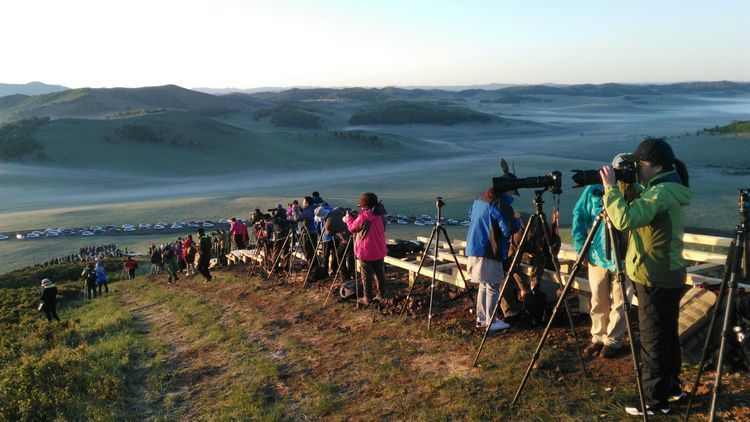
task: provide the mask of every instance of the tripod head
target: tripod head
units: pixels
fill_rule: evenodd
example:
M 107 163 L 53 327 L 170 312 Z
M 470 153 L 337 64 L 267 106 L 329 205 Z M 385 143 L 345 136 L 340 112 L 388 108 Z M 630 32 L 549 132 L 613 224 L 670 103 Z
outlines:
M 437 210 L 436 221 L 437 219 L 436 225 L 441 225 L 441 210 L 445 203 L 442 199 L 442 197 L 436 197 L 436 201 L 435 205 Z

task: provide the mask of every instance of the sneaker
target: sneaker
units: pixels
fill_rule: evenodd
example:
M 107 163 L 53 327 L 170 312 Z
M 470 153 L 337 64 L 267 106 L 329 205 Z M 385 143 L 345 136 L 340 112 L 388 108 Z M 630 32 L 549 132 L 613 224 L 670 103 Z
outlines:
M 490 325 L 490 331 L 501 331 L 510 328 L 511 326 L 502 320 L 497 320 Z
M 677 391 L 676 391 L 671 394 L 670 395 L 667 399 L 670 403 L 676 403 L 687 397 L 687 393 L 681 390 Z
M 604 346 L 601 351 L 599 355 L 601 357 L 607 359 L 613 359 L 621 355 L 623 351 L 624 347 L 616 348 L 609 346 Z
M 671 408 L 667 405 L 663 406 L 646 406 L 647 412 L 645 413 L 649 416 L 654 416 L 658 412 L 664 415 L 671 413 Z M 637 407 L 626 407 L 625 411 L 628 415 L 635 416 L 643 416 L 643 412 Z
M 487 324 L 478 320 L 475 323 L 475 328 L 479 329 L 483 329 L 487 327 Z
M 599 343 L 590 343 L 583 351 L 583 355 L 587 357 L 590 357 L 598 355 L 603 348 L 603 344 Z

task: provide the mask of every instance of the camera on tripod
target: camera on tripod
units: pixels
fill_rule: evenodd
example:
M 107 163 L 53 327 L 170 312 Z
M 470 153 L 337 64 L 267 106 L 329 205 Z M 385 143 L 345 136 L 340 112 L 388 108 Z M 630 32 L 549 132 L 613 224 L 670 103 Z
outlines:
M 530 188 L 535 189 L 542 189 L 557 195 L 562 193 L 562 173 L 558 171 L 551 171 L 548 175 L 535 177 L 517 178 L 507 176 L 493 177 L 493 189 L 496 193 L 512 191 L 518 189 Z
M 742 217 L 746 220 L 750 220 L 750 187 L 745 189 L 738 189 L 739 195 L 739 212 Z
M 597 168 L 596 170 L 573 170 L 574 174 L 572 177 L 573 181 L 576 183 L 576 187 L 580 187 L 602 183 L 600 172 Z M 616 180 L 629 184 L 634 184 L 637 180 L 637 168 L 635 163 L 624 161 L 619 168 L 614 169 Z

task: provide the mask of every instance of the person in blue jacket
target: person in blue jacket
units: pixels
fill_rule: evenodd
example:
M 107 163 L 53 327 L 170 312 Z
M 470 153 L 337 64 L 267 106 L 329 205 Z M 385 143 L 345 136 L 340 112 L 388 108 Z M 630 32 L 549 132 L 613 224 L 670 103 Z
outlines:
M 588 264 L 588 279 L 591 290 L 590 315 L 592 321 L 591 332 L 591 342 L 583 351 L 586 356 L 599 356 L 609 359 L 616 357 L 624 349 L 623 338 L 626 332 L 626 326 L 621 288 L 617 280 L 617 266 L 613 259 L 607 259 L 606 254 L 607 242 L 606 227 L 603 221 L 594 235 L 591 246 L 585 259 Z M 603 184 L 588 185 L 583 191 L 573 210 L 572 231 L 572 238 L 575 250 L 579 254 L 595 220 L 603 210 Z M 622 161 L 620 153 L 612 162 L 616 169 Z
M 511 236 L 510 224 L 514 223 L 506 222 L 501 212 L 492 204 L 495 197 L 493 189 L 489 188 L 478 198 L 473 202 L 470 212 L 470 225 L 468 230 L 466 252 L 468 260 L 467 268 L 471 276 L 471 282 L 479 284 L 476 309 L 476 328 L 484 328 L 488 326 L 491 331 L 497 331 L 507 329 L 511 326 L 501 319 L 490 321 L 498 302 L 500 288 L 504 279 L 503 263 L 507 255 Z

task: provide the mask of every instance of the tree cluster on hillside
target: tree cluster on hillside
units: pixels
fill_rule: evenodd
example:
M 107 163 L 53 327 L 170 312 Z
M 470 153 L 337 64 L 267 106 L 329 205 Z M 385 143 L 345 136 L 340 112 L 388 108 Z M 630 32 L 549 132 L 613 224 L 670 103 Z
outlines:
M 279 127 L 289 127 L 305 129 L 318 129 L 322 127 L 322 119 L 315 114 L 309 111 L 293 105 L 284 104 L 271 108 L 256 110 L 252 113 L 254 119 L 257 120 L 268 117 L 273 125 Z
M 437 124 L 450 125 L 467 122 L 492 122 L 492 116 L 463 107 L 425 102 L 393 101 L 361 108 L 349 118 L 349 123 L 358 125 L 373 124 Z
M 369 134 L 365 132 L 355 131 L 332 131 L 331 134 L 336 138 L 344 140 L 351 140 L 368 143 L 372 145 L 382 146 L 383 142 L 379 136 L 374 134 Z
M 154 127 L 146 125 L 132 123 L 119 126 L 115 131 L 117 137 L 124 140 L 129 141 L 144 143 L 165 144 L 169 144 L 177 146 L 202 146 L 202 143 L 187 139 L 180 134 L 172 134 L 170 130 L 162 126 Z
M 39 155 L 43 157 L 43 148 L 40 142 L 33 137 L 34 132 L 40 127 L 48 123 L 50 119 L 47 117 L 32 117 L 20 120 L 0 125 L 0 160 L 9 160 L 16 159 L 35 152 Z
M 728 125 L 722 126 L 716 126 L 712 128 L 705 128 L 696 132 L 696 135 L 704 134 L 717 135 L 721 135 L 732 134 L 737 135 L 750 134 L 750 121 L 734 121 Z

